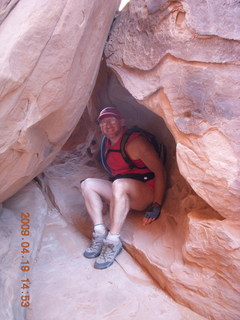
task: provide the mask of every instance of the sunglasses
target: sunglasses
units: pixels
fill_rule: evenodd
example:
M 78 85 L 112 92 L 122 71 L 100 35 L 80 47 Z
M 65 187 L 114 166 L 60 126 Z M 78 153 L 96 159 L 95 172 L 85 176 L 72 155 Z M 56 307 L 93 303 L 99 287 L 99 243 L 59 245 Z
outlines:
M 99 122 L 99 125 L 102 127 L 106 126 L 108 124 L 116 124 L 119 120 L 116 118 L 106 118 L 108 119 L 103 119 L 103 120 Z

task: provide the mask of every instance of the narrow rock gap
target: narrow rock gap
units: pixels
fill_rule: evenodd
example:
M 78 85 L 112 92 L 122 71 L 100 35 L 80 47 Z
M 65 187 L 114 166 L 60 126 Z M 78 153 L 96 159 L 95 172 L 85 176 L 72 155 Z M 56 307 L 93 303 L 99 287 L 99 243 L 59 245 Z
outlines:
M 101 137 L 99 128 L 96 124 L 97 113 L 105 106 L 116 106 L 126 118 L 128 126 L 136 124 L 152 132 L 167 146 L 168 152 L 167 170 L 169 174 L 168 181 L 168 189 L 176 188 L 176 182 L 181 185 L 180 196 L 184 198 L 192 193 L 193 204 L 185 202 L 186 210 L 190 210 L 198 198 L 178 172 L 175 155 L 176 148 L 174 139 L 162 119 L 141 105 L 122 87 L 114 74 L 106 67 L 104 59 L 102 62 L 96 84 L 86 109 L 79 123 L 53 163 L 44 173 L 44 179 L 47 184 L 46 192 L 50 191 L 51 201 L 61 216 L 55 218 L 59 219 L 56 226 L 56 233 L 59 225 L 65 224 L 79 237 L 84 239 L 85 247 L 91 236 L 92 225 L 79 190 L 80 180 L 92 176 L 99 176 L 106 177 L 106 173 L 102 170 L 98 154 L 98 148 Z M 143 229 L 141 225 L 141 214 L 130 212 L 123 230 L 123 241 L 127 250 L 117 258 L 118 265 L 129 275 L 129 280 L 133 279 L 145 283 L 150 281 L 153 286 L 157 285 L 159 292 L 163 289 L 167 291 L 170 296 L 174 297 L 168 289 L 172 284 L 168 282 L 166 273 L 157 266 L 154 266 L 146 256 L 148 249 L 154 255 L 165 257 L 168 250 L 168 261 L 164 261 L 160 258 L 160 262 L 169 264 L 176 254 L 180 253 L 184 244 L 185 238 L 184 232 L 179 229 L 179 221 L 183 218 L 176 215 L 176 210 L 180 205 L 178 195 L 172 208 L 171 200 L 166 199 L 166 208 L 163 212 L 163 218 L 149 228 Z M 165 237 L 166 232 L 174 232 L 177 238 L 167 243 Z M 140 275 L 133 275 L 131 269 L 132 263 L 136 264 L 134 268 L 139 270 Z M 46 233 L 51 225 L 55 225 L 54 218 L 50 216 L 49 225 L 46 226 Z M 75 259 L 81 259 L 83 248 L 76 253 Z M 166 220 L 175 222 L 170 228 L 166 229 Z M 93 268 L 91 261 L 86 260 L 84 264 L 89 263 L 88 268 Z M 44 242 L 40 256 L 45 254 Z M 108 214 L 104 215 L 106 225 L 108 222 Z M 175 246 L 174 251 L 169 250 L 170 246 Z M 144 242 L 143 248 L 141 241 L 141 237 Z M 166 242 L 163 246 L 159 241 Z M 179 259 L 184 259 L 181 253 Z M 166 216 L 165 211 L 171 214 Z M 58 239 L 57 234 L 53 237 Z M 47 235 L 48 244 L 50 240 Z M 53 246 L 57 246 L 56 242 Z
M 239 218 L 239 168 L 238 164 L 239 140 L 236 134 L 239 122 L 238 101 L 239 74 L 238 69 L 239 29 L 236 23 L 239 11 L 236 1 L 219 6 L 211 6 L 205 11 L 205 2 L 183 1 L 185 16 L 174 11 L 171 1 L 145 0 L 133 0 L 123 13 L 115 16 L 118 1 L 109 1 L 107 15 L 103 0 L 88 5 L 87 1 L 66 1 L 64 23 L 59 23 L 55 41 L 48 43 L 47 54 L 44 58 L 40 52 L 47 32 L 52 33 L 54 28 L 53 18 L 63 3 L 41 2 L 49 7 L 49 15 L 39 10 L 11 10 L 9 0 L 4 0 L 1 6 L 8 5 L 0 15 L 0 19 L 20 19 L 26 27 L 23 38 L 14 39 L 20 24 L 1 24 L 3 86 L 6 91 L 1 103 L 2 140 L 9 139 L 1 155 L 1 176 L 2 188 L 0 209 L 1 253 L 1 281 L 0 318 L 21 320 L 130 319 L 180 319 L 234 319 L 239 319 Z M 145 229 L 141 223 L 143 213 L 130 211 L 121 234 L 125 249 L 111 268 L 101 272 L 93 269 L 93 262 L 82 257 L 82 253 L 89 243 L 93 226 L 88 215 L 79 189 L 80 181 L 88 177 L 108 177 L 99 160 L 100 131 L 96 123 L 98 112 L 107 105 L 116 106 L 126 117 L 128 126 L 136 124 L 152 132 L 167 146 L 168 154 L 167 168 L 168 180 L 166 197 L 160 218 Z M 28 87 L 22 87 L 23 94 L 16 100 L 15 83 L 6 67 L 10 59 L 20 81 L 28 69 Z M 31 307 L 26 310 L 21 304 L 29 293 L 21 286 L 23 278 L 30 278 Z M 107 34 L 114 16 L 116 19 L 108 36 L 96 85 L 92 90 Z M 18 125 L 26 125 L 27 119 L 37 124 L 19 137 Z M 41 56 L 41 61 L 30 68 L 33 55 Z M 65 81 L 58 75 L 61 67 L 69 73 Z M 36 91 L 42 94 L 37 106 L 33 101 Z M 49 83 L 48 90 L 41 92 L 41 83 Z M 21 118 L 25 107 L 29 108 L 28 117 Z M 13 51 L 5 50 L 4 42 L 12 45 Z M 106 205 L 104 219 L 108 226 L 108 209 Z M 25 245 L 31 249 L 27 256 L 22 249 Z M 90 14 L 81 24 L 83 11 Z M 31 182 L 33 177 L 44 170 L 42 174 Z M 32 1 L 23 1 L 27 8 Z M 27 235 L 25 227 L 30 228 L 31 234 Z M 51 115 L 46 117 L 46 107 Z M 19 1 L 12 0 L 12 7 Z M 194 30 L 193 38 L 188 30 Z M 21 219 L 27 215 L 32 219 Z M 46 168 L 55 156 L 54 162 Z

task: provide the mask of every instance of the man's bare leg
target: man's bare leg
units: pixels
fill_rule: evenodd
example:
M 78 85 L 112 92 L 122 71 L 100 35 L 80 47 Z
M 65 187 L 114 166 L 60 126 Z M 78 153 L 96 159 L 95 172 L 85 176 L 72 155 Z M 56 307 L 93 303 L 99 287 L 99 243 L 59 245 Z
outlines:
M 112 183 L 106 180 L 90 178 L 85 180 L 81 184 L 81 188 L 82 192 L 88 212 L 94 224 L 94 231 L 92 235 L 92 239 L 91 244 L 83 253 L 86 258 L 94 258 L 100 255 L 103 246 L 104 240 L 107 235 L 107 230 L 103 222 L 103 216 L 102 212 L 103 208 L 103 199 L 109 202 L 112 195 Z
M 138 210 L 142 210 L 146 208 L 148 204 L 152 202 L 153 197 L 153 193 L 147 185 L 142 182 L 137 181 L 132 179 L 118 179 L 113 182 L 112 187 L 112 198 L 110 204 L 110 219 L 111 221 L 110 230 L 104 243 L 101 253 L 99 257 L 95 262 L 94 267 L 98 269 L 104 269 L 112 265 L 115 259 L 122 249 L 122 244 L 120 240 L 120 232 L 122 227 L 130 208 Z
M 103 217 L 102 213 L 103 207 L 103 203 L 102 199 L 106 200 L 108 203 L 111 201 L 112 195 L 112 184 L 110 181 L 101 179 L 92 178 L 88 178 L 81 183 L 81 189 L 85 202 L 86 207 L 91 218 L 94 224 L 95 225 L 99 224 L 103 224 Z
M 130 209 L 140 210 L 144 210 L 153 200 L 153 193 L 149 187 L 149 186 L 142 182 L 135 180 L 131 179 L 127 179 L 119 179 L 114 181 L 112 185 L 112 197 L 110 209 L 111 224 L 110 229 L 111 234 L 119 234 L 125 220 Z
M 92 178 L 88 178 L 81 183 L 82 194 L 84 196 L 86 207 L 94 225 L 103 224 L 103 217 L 102 213 L 103 207 L 103 203 L 102 198 L 110 204 L 110 219 L 111 223 L 110 230 L 113 234 L 119 233 L 128 213 L 131 208 L 137 210 L 143 210 L 152 202 L 153 194 L 149 186 L 142 182 L 131 179 L 117 179 L 112 183 L 107 180 Z
M 150 188 L 145 184 L 136 180 L 130 179 L 120 179 L 116 180 L 112 183 L 108 181 L 99 179 L 91 179 L 89 178 L 82 182 L 81 187 L 87 209 L 89 214 L 93 220 L 95 233 L 93 233 L 92 245 L 84 251 L 84 256 L 88 258 L 92 258 L 96 257 L 100 254 L 99 258 L 95 262 L 94 266 L 98 269 L 104 269 L 110 266 L 114 261 L 117 255 L 121 252 L 122 246 L 120 239 L 120 232 L 130 208 L 137 210 L 143 210 L 152 202 L 153 194 Z M 103 226 L 103 218 L 102 214 L 103 204 L 102 198 L 103 199 L 110 203 L 110 231 L 106 238 L 106 234 L 96 233 L 96 229 L 99 225 Z

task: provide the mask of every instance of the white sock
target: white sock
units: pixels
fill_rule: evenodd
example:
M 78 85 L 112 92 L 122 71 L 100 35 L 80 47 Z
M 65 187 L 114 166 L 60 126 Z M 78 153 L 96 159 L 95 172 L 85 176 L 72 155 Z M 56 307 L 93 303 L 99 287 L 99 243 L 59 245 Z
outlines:
M 120 238 L 119 240 L 120 237 L 120 234 L 113 234 L 110 232 L 109 232 L 106 239 L 107 240 L 114 242 L 119 242 Z
M 106 229 L 104 225 L 105 224 L 97 224 L 94 226 L 94 230 L 97 234 L 101 234 L 102 235 L 106 233 Z

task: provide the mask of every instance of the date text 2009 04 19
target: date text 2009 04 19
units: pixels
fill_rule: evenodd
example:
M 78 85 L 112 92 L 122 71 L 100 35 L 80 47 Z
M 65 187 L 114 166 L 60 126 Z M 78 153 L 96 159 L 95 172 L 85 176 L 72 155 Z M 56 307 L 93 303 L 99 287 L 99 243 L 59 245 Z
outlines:
M 24 307 L 29 307 L 30 305 L 30 293 L 29 295 L 30 287 L 30 281 L 28 277 L 28 273 L 30 270 L 30 265 L 29 261 L 30 251 L 31 248 L 29 239 L 30 233 L 30 213 L 23 213 L 22 211 L 21 216 L 21 234 L 22 238 L 21 245 L 21 255 L 22 253 L 21 260 L 21 264 L 20 268 L 24 274 L 24 278 L 21 282 L 21 306 Z

